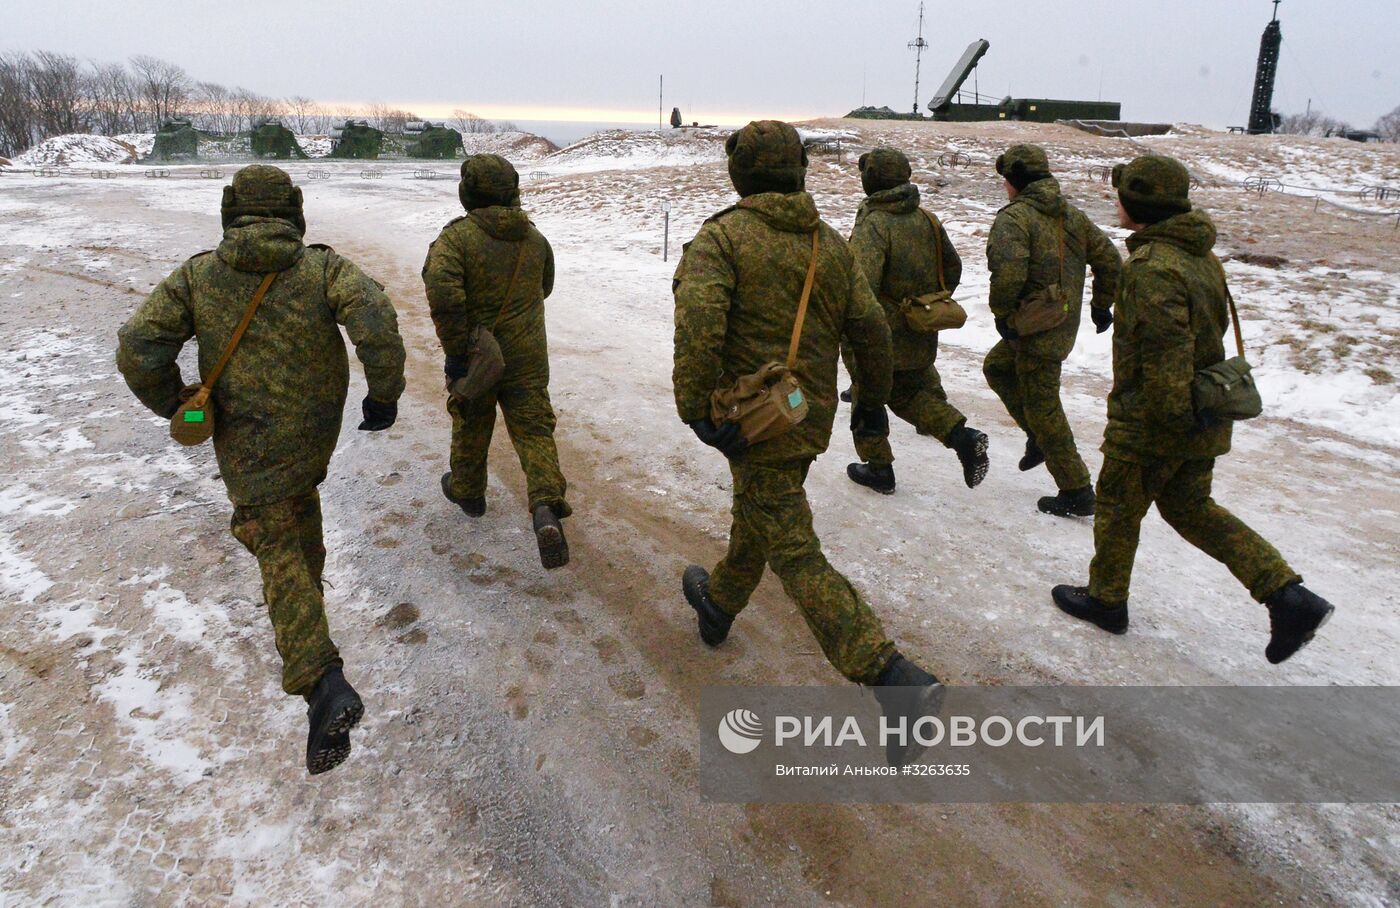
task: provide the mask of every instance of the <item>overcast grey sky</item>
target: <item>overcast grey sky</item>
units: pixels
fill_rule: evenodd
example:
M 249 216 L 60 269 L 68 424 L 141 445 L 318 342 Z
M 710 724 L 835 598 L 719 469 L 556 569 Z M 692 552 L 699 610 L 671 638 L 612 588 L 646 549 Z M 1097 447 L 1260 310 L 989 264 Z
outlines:
M 666 74 L 666 111 L 679 104 L 687 118 L 726 123 L 764 116 L 799 118 L 842 114 L 863 100 L 904 110 L 912 105 L 917 2 L 711 0 L 685 3 L 570 0 L 349 2 L 274 0 L 124 2 L 0 0 L 0 49 L 46 49 L 109 61 L 144 52 L 172 60 L 196 77 L 277 96 L 304 94 L 332 104 L 383 102 L 435 117 L 461 106 L 491 117 L 655 121 L 658 74 Z M 985 37 L 992 45 L 977 74 L 983 95 L 1121 100 L 1126 119 L 1189 121 L 1221 126 L 1245 123 L 1260 35 L 1272 12 L 1269 0 L 1139 0 L 1025 3 L 1012 0 L 927 0 L 922 106 L 968 42 Z M 1286 114 L 1313 105 L 1363 127 L 1400 103 L 1400 0 L 1284 0 L 1279 11 L 1285 36 L 1274 106 Z

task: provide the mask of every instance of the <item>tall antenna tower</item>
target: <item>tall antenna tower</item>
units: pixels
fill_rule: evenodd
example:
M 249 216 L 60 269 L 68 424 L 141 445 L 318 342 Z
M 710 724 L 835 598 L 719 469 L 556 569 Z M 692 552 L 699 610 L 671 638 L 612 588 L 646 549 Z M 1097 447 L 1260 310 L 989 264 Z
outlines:
M 914 87 L 914 100 L 912 111 L 916 117 L 920 116 L 919 103 L 919 87 L 921 60 L 922 51 L 930 45 L 922 36 L 922 25 L 924 14 L 924 5 L 921 1 L 919 8 L 918 35 L 914 41 L 909 42 L 908 47 L 916 50 L 916 69 Z
M 1273 20 L 1266 26 L 1262 37 L 1258 60 L 1249 121 L 1247 129 L 1249 134 L 1269 134 L 1275 131 L 1272 101 L 1282 38 L 1280 24 L 1277 17 L 1279 0 L 1273 0 L 1274 8 Z

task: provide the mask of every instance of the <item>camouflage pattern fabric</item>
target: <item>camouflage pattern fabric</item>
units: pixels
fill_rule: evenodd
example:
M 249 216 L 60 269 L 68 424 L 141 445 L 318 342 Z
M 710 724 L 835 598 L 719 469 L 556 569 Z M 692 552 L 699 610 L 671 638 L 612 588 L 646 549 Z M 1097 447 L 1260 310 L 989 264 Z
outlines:
M 448 410 L 452 417 L 451 466 L 451 493 L 457 499 L 485 497 L 487 482 L 487 461 L 498 403 L 505 419 L 506 427 L 526 478 L 529 510 L 541 505 L 550 505 L 558 518 L 568 517 L 572 512 L 565 498 L 567 486 L 561 471 L 553 433 L 556 421 L 547 390 L 542 389 L 500 389 L 464 404 L 449 398 Z
M 928 217 L 919 210 L 920 194 L 916 186 L 906 183 L 895 188 L 873 193 L 860 206 L 850 240 L 850 247 L 861 270 L 882 307 L 891 330 L 893 353 L 892 368 L 896 371 L 923 371 L 933 364 L 936 354 L 938 334 L 918 334 L 908 328 L 899 310 L 900 303 L 907 298 L 937 291 L 940 287 L 936 264 L 940 246 L 942 254 L 944 286 L 951 292 L 959 286 L 962 272 L 961 260 L 946 231 L 940 226 L 936 232 Z
M 274 631 L 276 646 L 283 662 L 282 686 L 286 694 L 308 696 L 326 669 L 342 666 L 342 660 L 330 637 L 322 592 L 322 578 L 326 553 L 323 542 L 319 494 L 314 490 L 272 504 L 236 506 L 230 526 L 235 537 L 257 558 L 262 575 L 264 596 Z
M 990 350 L 983 363 L 983 371 L 990 387 L 998 396 L 1017 425 L 1029 436 L 1034 438 L 1045 456 L 1047 468 L 1060 490 L 1081 489 L 1091 484 L 1091 474 L 1078 453 L 1073 434 L 1060 400 L 1061 361 L 1018 351 L 1012 343 L 1001 340 Z
M 914 427 L 919 434 L 934 437 L 946 445 L 953 430 L 966 421 L 964 415 L 949 403 L 936 368 L 932 365 L 921 371 L 897 371 L 893 373 L 892 389 L 888 404 L 894 414 Z M 886 466 L 894 463 L 894 455 L 887 437 L 854 436 L 855 449 L 862 462 Z M 853 397 L 858 400 L 859 386 L 853 386 Z M 847 368 L 851 369 L 852 363 L 847 361 Z
M 1046 177 L 1030 183 L 1018 196 L 998 213 L 988 237 L 987 256 L 990 278 L 989 304 L 995 318 L 1006 318 L 1016 311 L 1024 299 L 1039 289 L 1058 283 L 1066 294 L 1071 308 L 1066 322 L 1055 329 L 1018 341 L 1017 350 L 1038 357 L 1063 361 L 1073 349 L 1080 323 L 1086 264 L 1093 270 L 1091 306 L 1112 308 L 1122 261 L 1111 240 L 1078 209 L 1063 199 L 1057 179 Z M 1064 264 L 1061 270 L 1059 223 L 1063 219 L 1065 226 Z
M 1226 359 L 1224 336 L 1231 330 L 1222 273 L 1212 251 L 1217 233 L 1208 215 L 1198 210 L 1168 218 L 1133 234 L 1127 241 L 1131 254 L 1125 266 L 1114 329 L 1114 383 L 1108 399 L 1108 422 L 1102 451 L 1110 456 L 1128 461 L 1146 458 L 1189 459 L 1212 458 L 1230 451 L 1232 423 L 1226 419 L 1204 429 L 1197 425 L 1190 388 L 1196 372 Z
M 889 326 L 842 236 L 820 220 L 810 194 L 795 192 L 753 194 L 708 220 L 686 249 L 675 273 L 675 352 L 673 382 L 679 418 L 688 423 L 709 417 L 711 393 L 770 362 L 785 360 L 812 251 L 811 231 L 821 230 L 819 260 L 794 371 L 810 405 L 807 419 L 786 434 L 753 446 L 739 457 L 745 463 L 775 465 L 809 461 L 827 449 L 836 412 L 838 351 L 844 333 L 857 355 L 861 392 L 870 404 L 883 404 L 888 398 L 891 379 Z
M 491 328 L 501 346 L 506 368 L 494 392 L 464 407 L 449 403 L 453 424 L 451 469 L 453 494 L 471 498 L 485 494 L 487 456 L 498 403 L 504 415 L 510 437 L 526 474 L 530 507 L 548 503 L 561 518 L 570 514 L 553 434 L 557 421 L 548 396 L 549 366 L 544 305 L 554 286 L 554 262 L 551 246 L 516 205 L 497 205 L 475 209 L 448 224 L 430 248 L 422 273 L 434 324 L 446 355 L 466 355 L 470 330 L 478 323 Z M 509 287 L 519 258 L 521 265 L 513 290 Z
M 1089 486 L 1091 477 L 1079 455 L 1059 398 L 1061 364 L 1073 348 L 1080 323 L 1086 263 L 1093 271 L 1092 306 L 1112 308 L 1122 262 L 1110 239 L 1080 211 L 1065 201 L 1054 177 L 1045 177 L 1029 183 L 1014 200 L 999 212 L 988 237 L 987 256 L 990 275 L 989 305 L 995 318 L 1007 318 L 1035 291 L 1059 283 L 1071 307 L 1066 322 L 1055 329 L 1015 341 L 1002 340 L 991 349 L 984 362 L 984 376 L 1018 425 L 1035 439 L 1046 456 L 1047 467 L 1062 491 Z M 1062 269 L 1060 223 L 1064 223 L 1064 256 Z
M 387 403 L 397 401 L 404 389 L 405 354 L 393 306 L 379 285 L 328 247 L 304 247 L 300 232 L 288 220 L 244 215 L 233 220 L 216 252 L 197 254 L 159 284 L 120 330 L 117 365 L 131 390 L 152 411 L 167 418 L 177 409 L 184 382 L 176 361 L 183 343 L 196 337 L 200 375 L 208 373 L 222 353 L 265 273 L 279 272 L 237 350 L 213 390 L 214 448 L 229 497 L 236 506 L 271 504 L 311 490 L 323 480 L 338 438 L 348 386 L 348 361 L 339 326 L 344 326 L 364 367 L 370 397 Z
M 422 273 L 433 322 L 445 353 L 450 356 L 465 356 L 472 327 L 482 323 L 492 330 L 500 344 L 505 362 L 501 388 L 544 389 L 549 383 L 549 367 L 544 302 L 554 287 L 554 260 L 551 246 L 518 206 L 497 205 L 477 209 L 448 223 L 429 249 Z M 505 298 L 523 242 L 524 257 L 510 300 Z
M 1140 458 L 1130 461 L 1107 456 L 1098 481 L 1094 524 L 1095 554 L 1090 567 L 1089 594 L 1113 606 L 1127 602 L 1132 569 L 1138 544 L 1141 520 L 1154 503 L 1163 519 L 1190 543 L 1226 566 L 1259 603 L 1290 582 L 1301 580 L 1274 547 L 1227 510 L 1216 503 L 1211 496 L 1214 460 L 1210 458 Z
M 742 612 L 760 581 L 765 565 L 771 568 L 799 609 L 831 664 L 847 679 L 868 685 L 874 682 L 894 651 L 894 644 L 886 637 L 881 623 L 849 581 L 827 562 L 812 526 L 812 514 L 803 488 L 810 460 L 775 466 L 747 463 L 742 458 L 731 462 L 733 481 L 733 518 L 728 553 L 710 575 L 710 595 L 715 604 L 731 616 Z

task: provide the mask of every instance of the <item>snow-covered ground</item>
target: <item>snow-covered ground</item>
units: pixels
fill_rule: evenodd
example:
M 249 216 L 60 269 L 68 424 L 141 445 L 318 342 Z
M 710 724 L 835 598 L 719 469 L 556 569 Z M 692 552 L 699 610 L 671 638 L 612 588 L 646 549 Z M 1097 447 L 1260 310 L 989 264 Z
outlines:
M 698 689 L 707 684 L 835 683 L 799 616 L 770 578 L 720 651 L 699 646 L 677 580 L 685 562 L 716 560 L 728 531 L 728 470 L 675 419 L 670 383 L 672 269 L 703 218 L 732 202 L 719 137 L 692 136 L 681 149 L 635 134 L 580 143 L 545 161 L 521 161 L 527 209 L 555 247 L 559 279 L 547 309 L 561 453 L 577 515 L 568 523 L 575 563 L 552 575 L 537 568 L 516 463 L 503 438 L 494 447 L 488 516 L 470 524 L 436 492 L 447 450 L 439 357 L 417 274 L 427 244 L 458 210 L 454 182 L 413 178 L 420 165 L 334 163 L 288 166 L 305 190 L 310 241 L 331 243 L 387 285 L 409 346 L 409 388 L 397 426 L 379 436 L 347 430 L 325 486 L 330 622 L 370 710 L 348 765 L 312 781 L 300 769 L 302 708 L 281 695 L 254 562 L 227 533 L 228 508 L 208 449 L 178 449 L 127 393 L 111 363 L 115 329 L 159 277 L 218 238 L 219 179 L 201 179 L 202 166 L 171 167 L 169 179 L 5 176 L 0 194 L 0 459 L 0 768 L 0 890 L 25 903 L 400 903 L 688 905 L 1085 904 L 1388 904 L 1396 899 L 1400 822 L 1395 806 L 1181 808 L 1128 806 L 736 807 L 703 802 L 696 787 Z M 1149 517 L 1134 582 L 1134 629 L 1120 639 L 1065 621 L 1048 602 L 1050 584 L 1084 579 L 1092 543 L 1089 523 L 1053 520 L 1033 509 L 1049 478 L 1013 470 L 1022 440 L 981 378 L 980 359 L 993 342 L 982 244 L 1003 195 L 989 161 L 1014 140 L 1046 143 L 1067 191 L 1099 224 L 1111 224 L 1111 191 L 1095 175 L 1137 147 L 1052 126 L 820 122 L 859 147 L 900 144 L 963 257 L 969 327 L 946 336 L 939 364 L 950 396 L 993 440 L 990 478 L 967 491 L 951 454 L 897 422 L 892 434 L 900 492 L 884 499 L 845 480 L 852 441 L 840 430 L 807 483 L 827 555 L 866 595 L 900 646 L 954 684 L 1400 684 L 1397 344 L 1396 237 L 1388 222 L 1335 215 L 1307 200 L 1249 194 L 1225 180 L 1195 195 L 1216 217 L 1268 412 L 1236 431 L 1236 450 L 1219 464 L 1215 494 L 1278 545 L 1339 614 L 1305 652 L 1280 668 L 1263 661 L 1268 619 L 1224 571 Z M 1091 468 L 1098 468 L 1110 343 L 1087 326 L 1066 371 L 1065 403 Z M 1258 146 L 1283 159 L 1286 143 L 1192 134 L 1153 141 L 1201 171 L 1247 171 Z M 826 219 L 847 231 L 861 195 L 852 159 L 817 156 L 808 182 Z M 1400 149 L 1299 142 L 1300 154 L 1361 181 L 1395 173 Z M 670 261 L 662 261 L 662 200 L 672 203 Z M 939 166 L 949 149 L 970 155 L 972 167 Z M 355 367 L 349 410 L 364 388 Z

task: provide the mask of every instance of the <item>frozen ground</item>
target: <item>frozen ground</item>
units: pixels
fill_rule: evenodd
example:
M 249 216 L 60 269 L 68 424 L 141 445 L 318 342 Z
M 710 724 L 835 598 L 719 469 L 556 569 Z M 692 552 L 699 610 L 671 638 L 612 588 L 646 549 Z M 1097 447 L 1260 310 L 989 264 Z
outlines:
M 555 246 L 560 276 L 548 319 L 562 458 L 571 482 L 573 566 L 546 576 L 534 557 L 515 458 L 498 438 L 487 517 L 471 525 L 436 492 L 446 453 L 439 356 L 417 275 L 427 243 L 458 212 L 452 181 L 414 179 L 414 165 L 301 165 L 310 234 L 364 264 L 394 295 L 409 348 L 410 387 L 396 428 L 378 437 L 347 430 L 325 486 L 330 621 L 370 710 L 349 764 L 314 780 L 300 769 L 304 708 L 281 695 L 254 562 L 227 533 L 228 509 L 210 451 L 177 449 L 123 387 L 111 363 L 116 328 L 160 276 L 217 240 L 220 179 L 201 179 L 198 165 L 160 179 L 0 176 L 0 573 L 0 891 L 22 904 L 560 904 L 597 905 L 1194 904 L 1400 903 L 1400 816 L 1395 807 L 737 806 L 708 804 L 697 795 L 695 713 L 703 684 L 835 683 L 800 618 L 770 577 L 724 649 L 700 647 L 677 586 L 681 567 L 718 558 L 727 530 L 727 470 L 675 419 L 670 390 L 670 269 L 703 218 L 731 202 L 721 158 L 708 151 L 659 167 L 656 147 L 602 148 L 526 180 L 526 205 Z M 1093 170 L 1132 154 L 1129 144 L 1052 127 L 837 123 L 813 127 L 855 132 L 855 146 L 902 143 L 964 257 L 971 325 L 947 339 L 940 364 L 953 399 L 993 436 L 993 472 L 978 491 L 964 489 L 952 455 L 896 424 L 900 494 L 878 498 L 843 478 L 852 443 L 840 432 L 808 482 L 827 555 L 865 592 L 901 646 L 954 684 L 1397 684 L 1397 348 L 1396 237 L 1389 222 L 1313 210 L 1312 200 L 1252 195 L 1222 180 L 1196 197 L 1217 216 L 1269 413 L 1237 431 L 1236 451 L 1218 469 L 1217 495 L 1278 544 L 1313 585 L 1341 608 L 1320 639 L 1282 668 L 1265 664 L 1266 617 L 1221 569 L 1149 517 L 1134 586 L 1134 630 L 1118 639 L 1064 621 L 1048 602 L 1049 585 L 1085 576 L 1092 528 L 1036 514 L 1048 477 L 1013 470 L 1021 440 L 980 377 L 980 358 L 994 337 L 985 308 L 985 231 L 1002 199 L 988 161 L 1011 140 L 1043 140 L 1062 167 L 1066 191 L 1105 225 L 1112 198 Z M 1098 467 L 1109 344 L 1086 329 L 1066 376 L 1066 402 L 1087 460 Z M 848 230 L 860 193 L 852 161 L 817 156 L 809 183 L 826 218 Z M 1247 140 L 1195 135 L 1155 140 L 1203 171 L 1253 169 Z M 1397 171 L 1397 149 L 1300 142 L 1309 158 L 1382 183 Z M 662 199 L 672 201 L 671 262 L 661 262 Z M 948 149 L 969 154 L 973 167 L 939 167 Z

